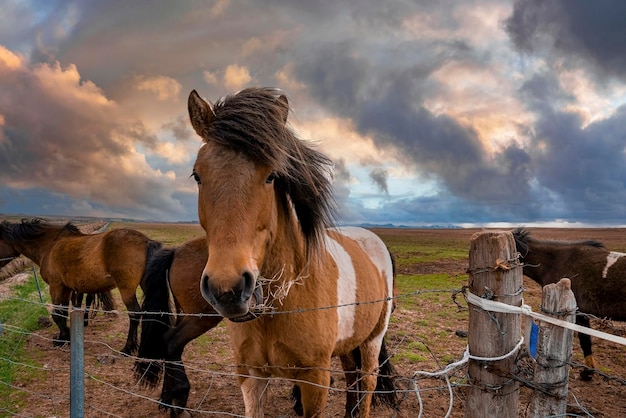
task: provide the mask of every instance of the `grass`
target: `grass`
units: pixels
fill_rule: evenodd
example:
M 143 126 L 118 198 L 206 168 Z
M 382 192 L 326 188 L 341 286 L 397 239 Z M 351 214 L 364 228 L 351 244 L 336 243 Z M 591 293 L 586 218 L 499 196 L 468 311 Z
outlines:
M 160 242 L 165 246 L 175 246 L 204 234 L 204 231 L 199 224 L 170 224 L 148 223 L 131 223 L 113 222 L 108 229 L 129 228 L 137 230 L 147 235 L 152 239 Z
M 12 361 L 0 361 L 0 381 L 8 385 L 0 385 L 0 399 L 6 399 L 13 408 L 18 407 L 24 401 L 20 399 L 20 394 L 26 393 L 12 390 L 11 385 L 18 381 L 24 381 L 36 378 L 39 372 L 36 368 L 21 368 L 19 363 L 36 366 L 35 362 L 24 351 L 27 334 L 40 328 L 38 322 L 40 316 L 48 316 L 47 308 L 39 303 L 36 281 L 32 277 L 26 282 L 12 287 L 13 297 L 0 302 L 0 322 L 3 326 L 3 333 L 0 339 L 0 357 L 4 359 L 11 359 Z M 44 295 L 44 301 L 49 301 L 49 294 L 42 289 L 42 295 Z M 31 301 L 35 303 L 24 302 Z
M 467 275 L 452 276 L 445 274 L 399 274 L 397 281 L 397 294 L 402 295 L 397 301 L 398 308 L 390 320 L 394 331 L 394 340 L 390 342 L 395 363 L 434 369 L 438 367 L 434 359 L 443 355 L 452 362 L 461 352 L 461 348 L 448 351 L 450 341 L 462 345 L 466 343 L 454 337 L 454 331 L 463 327 L 467 320 L 467 311 L 459 311 L 451 300 L 451 289 L 460 289 L 467 280 Z M 467 259 L 467 240 L 460 239 L 450 242 L 420 234 L 405 236 L 392 232 L 387 235 L 382 232 L 381 237 L 396 256 L 398 265 L 409 267 L 415 264 Z M 167 246 L 175 246 L 203 234 L 202 228 L 196 224 L 166 224 L 113 222 L 108 229 L 127 227 L 138 230 Z M 13 299 L 0 304 L 0 321 L 15 324 L 27 332 L 36 331 L 38 316 L 49 314 L 43 307 Z M 203 360 L 205 351 L 217 351 L 222 358 L 231 358 L 225 323 L 221 323 L 214 331 L 195 340 L 184 354 L 191 362 Z M 17 335 L 12 339 L 0 337 L 1 355 L 18 363 L 42 363 L 34 353 L 25 353 L 22 348 L 25 342 Z M 18 366 L 19 371 L 9 361 L 5 364 L 0 363 L 0 382 L 33 381 L 40 372 L 37 368 L 29 369 Z M 23 405 L 27 396 L 24 392 L 0 385 L 0 395 L 9 400 L 11 409 L 26 410 L 27 406 Z M 28 283 L 15 289 L 16 298 L 37 300 L 35 282 L 31 279 Z M 102 339 L 114 345 L 113 340 L 123 340 L 123 336 L 103 329 L 99 334 Z M 114 293 L 119 310 L 123 310 L 116 291 Z M 212 369 L 220 369 L 220 364 L 208 365 Z M 49 299 L 47 289 L 42 291 Z M 142 296 L 138 289 L 140 301 Z

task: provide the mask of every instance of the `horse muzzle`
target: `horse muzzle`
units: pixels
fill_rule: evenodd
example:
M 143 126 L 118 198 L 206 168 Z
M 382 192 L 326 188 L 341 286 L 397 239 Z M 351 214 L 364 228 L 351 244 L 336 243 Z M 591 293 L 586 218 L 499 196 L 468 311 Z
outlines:
M 259 281 L 253 279 L 252 275 L 245 273 L 242 281 L 236 286 L 231 289 L 224 291 L 218 290 L 213 284 L 207 275 L 203 276 L 200 282 L 200 289 L 203 297 L 222 316 L 234 322 L 243 322 L 252 320 L 257 318 L 261 310 L 260 307 L 263 303 L 263 290 Z

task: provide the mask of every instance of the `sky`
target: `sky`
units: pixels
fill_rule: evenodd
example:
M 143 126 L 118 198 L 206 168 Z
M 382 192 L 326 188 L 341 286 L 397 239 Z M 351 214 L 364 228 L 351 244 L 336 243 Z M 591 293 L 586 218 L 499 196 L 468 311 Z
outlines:
M 197 185 L 190 175 L 201 140 L 190 127 L 186 101 L 193 88 L 209 102 L 252 85 L 282 88 L 291 104 L 289 123 L 301 138 L 310 140 L 334 161 L 334 188 L 340 224 L 360 224 L 493 226 L 497 224 L 626 226 L 626 2 L 622 0 L 396 0 L 310 0 L 125 1 L 1 0 L 0 15 L 0 213 L 33 216 L 89 216 L 177 222 L 197 221 Z

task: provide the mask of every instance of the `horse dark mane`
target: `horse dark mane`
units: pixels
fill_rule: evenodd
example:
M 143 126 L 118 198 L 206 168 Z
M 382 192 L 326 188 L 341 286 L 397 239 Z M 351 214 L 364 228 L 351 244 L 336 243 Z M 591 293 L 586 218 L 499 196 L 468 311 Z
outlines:
M 531 231 L 527 229 L 521 227 L 515 229 L 512 233 L 519 251 L 520 250 L 528 251 L 528 240 L 534 240 L 535 238 L 531 236 Z M 541 242 L 548 244 L 558 244 L 583 245 L 592 246 L 598 248 L 605 248 L 605 245 L 601 242 L 594 240 L 566 241 L 552 240 L 542 240 Z
M 38 239 L 43 235 L 50 231 L 66 231 L 73 235 L 83 235 L 79 229 L 73 224 L 69 222 L 62 226 L 51 223 L 45 219 L 37 218 L 31 219 L 22 219 L 20 223 L 11 223 L 7 221 L 3 221 L 1 225 L 2 229 L 2 238 L 9 242 L 17 242 L 30 241 Z
M 318 247 L 326 227 L 333 224 L 335 212 L 335 203 L 332 197 L 331 172 L 332 164 L 330 159 L 304 141 L 298 138 L 286 123 L 289 108 L 286 100 L 278 89 L 257 87 L 244 89 L 239 93 L 222 98 L 213 106 L 214 116 L 203 134 L 203 141 L 209 139 L 245 155 L 254 161 L 273 168 L 277 175 L 274 186 L 282 193 L 284 201 L 283 209 L 285 217 L 292 217 L 291 206 L 295 212 L 308 247 Z

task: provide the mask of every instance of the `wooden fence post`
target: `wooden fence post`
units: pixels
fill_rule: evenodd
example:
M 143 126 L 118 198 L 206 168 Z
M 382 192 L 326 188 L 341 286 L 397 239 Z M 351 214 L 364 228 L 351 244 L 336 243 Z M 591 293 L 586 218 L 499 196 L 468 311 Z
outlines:
M 536 363 L 534 369 L 534 382 L 536 387 L 542 387 L 543 391 L 535 390 L 530 406 L 530 413 L 532 417 L 558 416 L 565 416 L 567 404 L 568 384 L 573 335 L 573 330 L 567 329 L 560 326 L 538 321 L 539 330 L 538 334 Z M 577 305 L 572 289 L 570 279 L 564 278 L 557 283 L 547 285 L 543 288 L 541 308 L 543 314 L 549 316 L 569 322 L 575 322 L 575 316 Z
M 470 356 L 493 358 L 513 354 L 501 360 L 491 361 L 476 360 L 470 357 L 469 370 L 470 385 L 465 406 L 465 414 L 466 418 L 507 417 L 518 417 L 519 383 L 511 377 L 514 372 L 516 355 L 514 350 L 521 340 L 521 314 L 513 313 L 490 312 L 470 304 L 469 311 L 468 344 Z M 519 307 L 522 302 L 523 275 L 512 233 L 505 231 L 488 231 L 474 234 L 470 239 L 469 262 L 469 291 L 479 297 Z

